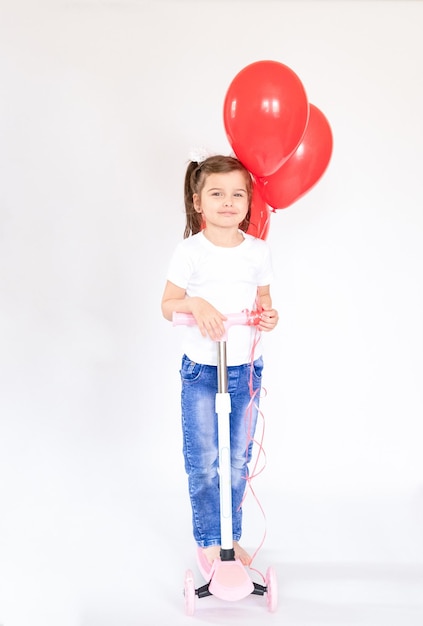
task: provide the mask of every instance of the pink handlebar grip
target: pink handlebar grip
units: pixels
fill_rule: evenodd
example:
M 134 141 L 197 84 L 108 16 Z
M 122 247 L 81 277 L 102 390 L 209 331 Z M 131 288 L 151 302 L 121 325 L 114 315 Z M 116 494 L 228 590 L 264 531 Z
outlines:
M 193 315 L 189 313 L 180 313 L 174 312 L 172 317 L 173 325 L 173 326 L 182 325 L 190 326 L 194 326 L 197 324 Z
M 223 323 L 226 329 L 234 325 L 258 325 L 260 318 L 260 312 L 245 310 L 240 313 L 227 314 L 226 319 Z M 179 325 L 195 326 L 196 322 L 194 316 L 189 313 L 178 313 L 174 312 L 172 318 L 174 326 Z

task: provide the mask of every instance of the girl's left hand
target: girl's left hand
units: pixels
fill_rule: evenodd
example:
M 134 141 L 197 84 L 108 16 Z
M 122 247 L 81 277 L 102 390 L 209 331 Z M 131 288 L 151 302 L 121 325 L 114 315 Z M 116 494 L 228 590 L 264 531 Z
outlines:
M 271 308 L 267 309 L 264 305 L 260 316 L 260 320 L 258 324 L 258 328 L 263 331 L 270 331 L 274 329 L 278 322 L 279 318 L 278 313 L 275 309 Z

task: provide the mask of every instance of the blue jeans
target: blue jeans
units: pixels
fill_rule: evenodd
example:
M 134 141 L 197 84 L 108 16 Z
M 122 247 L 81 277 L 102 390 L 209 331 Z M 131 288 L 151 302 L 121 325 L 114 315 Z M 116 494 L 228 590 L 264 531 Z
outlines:
M 217 391 L 217 367 L 195 363 L 184 354 L 180 372 L 182 384 L 181 400 L 183 440 L 183 449 L 191 502 L 194 538 L 199 546 L 204 547 L 221 544 L 220 531 L 220 496 L 219 489 L 217 416 L 215 410 L 215 399 Z M 256 427 L 263 365 L 262 356 L 252 363 L 228 367 L 228 390 L 231 400 L 230 429 L 231 456 L 232 507 L 233 540 L 237 541 L 241 538 L 242 524 L 242 510 L 241 506 L 248 478 L 248 464 L 251 459 L 254 432 Z M 251 402 L 251 393 L 256 394 Z

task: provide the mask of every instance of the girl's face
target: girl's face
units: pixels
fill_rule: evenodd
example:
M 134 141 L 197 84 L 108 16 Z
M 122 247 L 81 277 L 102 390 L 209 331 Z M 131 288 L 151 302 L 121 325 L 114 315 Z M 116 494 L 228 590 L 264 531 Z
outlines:
M 194 194 L 193 199 L 195 209 L 202 214 L 206 224 L 224 228 L 238 228 L 247 215 L 249 204 L 247 186 L 244 174 L 240 171 L 236 170 L 228 173 L 214 173 L 207 176 L 202 190 L 200 194 Z

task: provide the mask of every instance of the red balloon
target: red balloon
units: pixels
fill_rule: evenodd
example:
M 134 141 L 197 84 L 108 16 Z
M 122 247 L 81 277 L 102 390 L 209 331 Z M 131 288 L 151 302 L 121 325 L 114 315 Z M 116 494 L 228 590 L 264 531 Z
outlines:
M 270 225 L 270 208 L 263 198 L 257 183 L 254 183 L 251 207 L 250 221 L 247 233 L 255 237 L 265 240 L 267 237 Z
M 272 175 L 260 179 L 260 190 L 265 201 L 274 209 L 284 209 L 300 198 L 315 185 L 322 176 L 328 165 L 331 157 L 333 146 L 333 138 L 331 128 L 324 114 L 315 106 L 310 103 L 310 112 L 308 124 L 302 140 L 294 152 L 284 164 Z
M 274 61 L 258 61 L 247 66 L 237 74 L 231 83 L 225 96 L 223 112 L 225 129 L 229 141 L 238 159 L 256 176 L 267 176 L 273 174 L 289 157 L 302 139 L 307 124 L 309 113 L 309 105 L 305 90 L 298 76 L 287 65 Z

